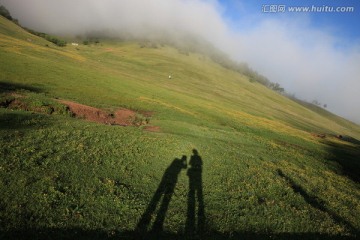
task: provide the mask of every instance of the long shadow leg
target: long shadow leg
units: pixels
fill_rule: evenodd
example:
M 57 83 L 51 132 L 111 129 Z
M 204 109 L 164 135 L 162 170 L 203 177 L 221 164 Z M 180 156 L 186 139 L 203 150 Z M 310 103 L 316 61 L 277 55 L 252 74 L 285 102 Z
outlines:
M 180 159 L 175 158 L 170 165 L 165 171 L 161 181 L 158 187 L 145 211 L 141 217 L 138 223 L 135 231 L 137 232 L 139 236 L 144 235 L 148 235 L 148 229 L 152 219 L 152 216 L 155 214 L 156 208 L 162 197 L 163 196 L 162 202 L 160 206 L 155 220 L 151 232 L 157 234 L 162 232 L 164 220 L 165 220 L 166 213 L 168 210 L 169 204 L 173 194 L 177 182 L 178 176 L 182 169 L 186 169 L 187 166 L 186 161 L 186 157 L 185 155 Z
M 187 174 L 189 178 L 189 185 L 188 206 L 186 227 L 185 231 L 187 235 L 202 234 L 204 230 L 205 220 L 204 202 L 203 198 L 202 181 L 202 170 L 203 162 L 196 149 L 193 149 L 193 156 L 192 154 L 189 164 L 192 166 L 188 170 Z M 196 197 L 198 202 L 198 210 L 196 216 Z M 197 222 L 195 221 L 197 216 Z M 197 223 L 195 226 L 195 222 Z
M 174 184 L 168 188 L 164 194 L 164 196 L 161 204 L 156 218 L 153 225 L 152 232 L 157 233 L 161 232 L 163 228 L 163 225 L 166 215 L 171 199 L 174 191 L 175 186 Z
M 198 222 L 197 227 L 198 225 L 198 231 L 200 235 L 204 232 L 205 224 L 205 214 L 204 205 L 203 196 L 202 185 L 200 181 L 200 185 L 198 189 L 197 190 L 198 209 Z
M 195 232 L 195 188 L 192 181 L 190 181 L 189 184 L 188 200 L 187 205 L 188 203 L 187 214 L 187 218 L 186 222 L 185 231 L 188 235 L 193 235 Z M 190 172 L 189 173 L 190 175 Z
M 151 221 L 151 218 L 154 213 L 156 209 L 156 207 L 161 198 L 162 195 L 165 187 L 163 182 L 161 182 L 161 183 L 153 196 L 146 210 L 143 214 L 137 225 L 136 230 L 138 232 L 146 232 Z

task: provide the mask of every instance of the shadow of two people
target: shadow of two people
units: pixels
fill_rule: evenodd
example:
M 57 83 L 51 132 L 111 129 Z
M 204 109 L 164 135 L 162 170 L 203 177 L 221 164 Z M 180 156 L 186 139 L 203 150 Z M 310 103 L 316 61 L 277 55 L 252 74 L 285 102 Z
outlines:
M 205 216 L 203 196 L 202 185 L 202 170 L 203 162 L 197 150 L 193 148 L 193 154 L 190 159 L 189 163 L 190 167 L 187 166 L 187 158 L 184 154 L 181 159 L 175 158 L 165 171 L 159 185 L 145 211 L 142 215 L 137 225 L 136 231 L 139 233 L 147 233 L 152 217 L 155 213 L 158 204 L 160 203 L 157 213 L 150 232 L 157 234 L 163 232 L 163 226 L 167 211 L 177 183 L 179 174 L 183 169 L 187 169 L 187 175 L 189 178 L 189 187 L 187 203 L 187 216 L 185 229 L 185 233 L 191 235 L 197 233 L 201 234 L 204 230 Z M 196 199 L 198 203 L 197 222 L 196 224 Z

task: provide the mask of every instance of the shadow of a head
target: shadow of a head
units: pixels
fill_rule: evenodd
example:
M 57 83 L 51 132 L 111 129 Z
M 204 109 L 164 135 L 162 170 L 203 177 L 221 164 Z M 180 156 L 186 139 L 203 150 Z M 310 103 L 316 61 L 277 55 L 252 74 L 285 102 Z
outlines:
M 185 155 L 184 154 L 181 158 L 181 159 L 176 158 L 173 163 L 174 163 L 176 168 L 182 169 L 186 169 L 187 167 L 187 156 Z
M 192 150 L 193 154 L 190 159 L 189 164 L 194 169 L 201 169 L 203 164 L 202 158 L 200 156 L 197 150 L 195 149 Z

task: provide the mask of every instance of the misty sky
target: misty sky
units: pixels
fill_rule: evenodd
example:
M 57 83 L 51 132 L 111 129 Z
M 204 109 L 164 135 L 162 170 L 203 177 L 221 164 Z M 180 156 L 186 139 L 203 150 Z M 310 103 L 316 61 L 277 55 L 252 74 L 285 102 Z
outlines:
M 316 99 L 320 102 L 328 105 L 328 109 L 360 124 L 360 27 L 360 0 L 289 0 L 285 1 L 273 0 L 231 0 L 227 1 L 215 0 L 63 0 L 0 0 L 0 4 L 5 5 L 16 19 L 17 17 L 21 24 L 39 31 L 61 34 L 79 34 L 88 32 L 105 30 L 114 32 L 126 32 L 136 36 L 150 35 L 155 31 L 166 31 L 174 35 L 178 32 L 184 32 L 201 36 L 238 61 L 247 61 L 251 67 L 275 82 L 279 82 L 288 92 L 293 93 L 299 98 L 311 101 Z M 298 13 L 290 12 L 288 7 L 296 6 L 313 7 L 354 7 L 354 13 L 334 13 L 326 12 Z M 270 12 L 270 6 L 277 6 L 279 4 L 285 5 L 285 12 Z

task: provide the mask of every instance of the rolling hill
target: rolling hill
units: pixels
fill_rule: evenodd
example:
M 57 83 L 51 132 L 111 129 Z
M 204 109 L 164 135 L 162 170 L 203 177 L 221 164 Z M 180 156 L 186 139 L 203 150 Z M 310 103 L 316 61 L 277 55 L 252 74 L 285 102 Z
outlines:
M 143 45 L 136 41 L 102 40 L 96 44 L 60 47 L 31 34 L 0 16 L 0 172 L 0 238 L 80 239 L 177 238 L 200 239 L 279 238 L 357 238 L 360 227 L 360 193 L 359 186 L 360 126 L 319 108 L 293 101 L 257 83 L 252 82 L 245 76 L 220 66 L 205 55 L 194 53 L 184 53 L 171 46 L 163 44 Z M 112 116 L 120 109 L 134 112 L 133 122 L 126 127 L 92 122 L 71 112 L 64 101 L 82 105 L 98 114 L 105 112 Z

